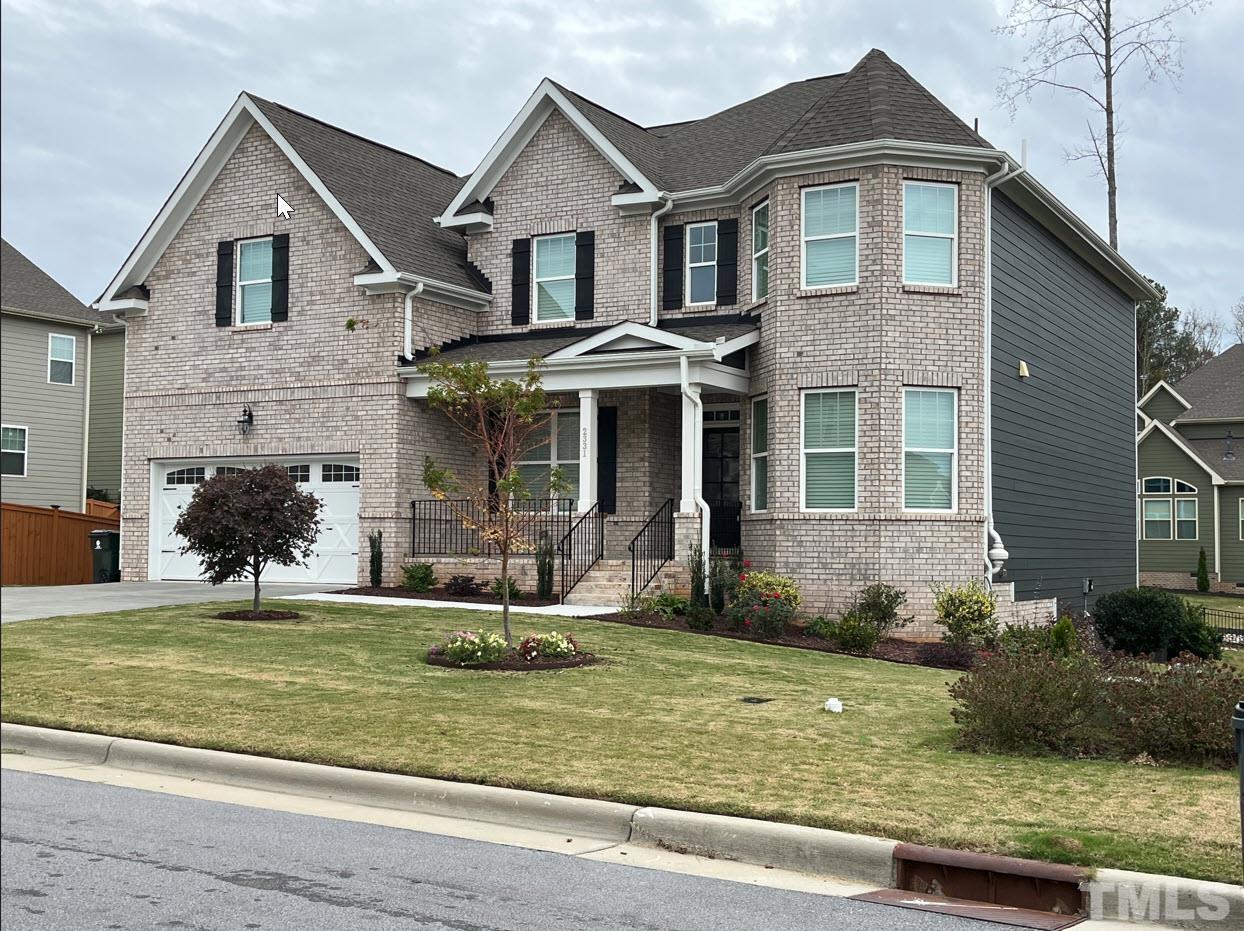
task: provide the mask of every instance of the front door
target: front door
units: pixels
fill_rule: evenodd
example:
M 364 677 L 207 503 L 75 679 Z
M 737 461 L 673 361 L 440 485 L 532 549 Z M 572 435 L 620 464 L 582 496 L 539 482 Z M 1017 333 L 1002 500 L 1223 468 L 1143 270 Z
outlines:
M 710 544 L 713 550 L 737 548 L 740 544 L 740 513 L 739 476 L 740 434 L 737 425 L 725 426 L 705 426 L 703 441 L 703 495 L 710 509 Z

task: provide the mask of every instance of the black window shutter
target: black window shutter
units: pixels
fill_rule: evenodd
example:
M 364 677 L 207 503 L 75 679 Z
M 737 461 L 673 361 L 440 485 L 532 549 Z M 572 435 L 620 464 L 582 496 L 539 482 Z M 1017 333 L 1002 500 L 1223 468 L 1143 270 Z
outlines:
M 271 321 L 276 322 L 284 322 L 288 320 L 288 308 L 289 234 L 275 234 L 272 239 L 272 290 Z
M 598 455 L 597 459 L 598 479 L 597 498 L 601 512 L 611 514 L 616 513 L 617 465 L 617 407 L 600 407 L 598 411 Z
M 531 312 L 530 286 L 531 282 L 531 238 L 513 239 L 512 248 L 512 300 L 511 321 L 513 325 L 524 326 L 530 324 Z
M 735 217 L 718 221 L 717 280 L 716 305 L 733 305 L 737 303 L 738 221 Z
M 575 320 L 592 320 L 594 315 L 594 231 L 589 230 L 576 233 L 575 298 Z
M 681 223 L 664 226 L 664 243 L 662 306 L 663 310 L 674 310 L 683 307 L 683 267 L 684 245 L 684 227 Z
M 215 313 L 215 325 L 219 327 L 229 327 L 232 323 L 234 280 L 233 276 L 234 254 L 234 240 L 219 241 L 217 252 L 217 267 Z

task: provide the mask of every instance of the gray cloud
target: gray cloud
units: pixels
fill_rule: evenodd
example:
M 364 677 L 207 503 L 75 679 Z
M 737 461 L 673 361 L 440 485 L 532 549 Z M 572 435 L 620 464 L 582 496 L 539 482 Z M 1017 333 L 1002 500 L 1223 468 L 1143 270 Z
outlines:
M 1099 231 L 1105 228 L 1104 188 L 1085 163 L 1065 164 L 1062 153 L 1082 137 L 1086 112 L 1072 96 L 1040 95 L 1011 119 L 993 101 L 998 67 L 1017 61 L 1022 45 L 989 30 L 1000 22 L 1002 0 L 915 4 L 908 0 L 664 2 L 558 4 L 537 0 L 484 3 L 202 2 L 195 0 L 104 0 L 89 5 L 40 0 L 1 0 L 3 234 L 82 298 L 93 298 L 110 278 L 241 89 L 247 89 L 466 174 L 472 169 L 545 74 L 639 122 L 652 123 L 702 116 L 788 81 L 845 70 L 873 45 L 884 49 L 969 122 L 979 116 L 985 137 L 1018 155 L 1021 138 L 1028 138 L 1030 169 Z M 1121 156 L 1121 250 L 1138 269 L 1168 285 L 1173 301 L 1224 315 L 1244 290 L 1244 198 L 1235 166 L 1244 147 L 1244 72 L 1237 57 L 1244 46 L 1244 8 L 1223 2 L 1184 24 L 1186 68 L 1181 88 L 1133 80 L 1122 89 L 1122 114 L 1128 130 Z

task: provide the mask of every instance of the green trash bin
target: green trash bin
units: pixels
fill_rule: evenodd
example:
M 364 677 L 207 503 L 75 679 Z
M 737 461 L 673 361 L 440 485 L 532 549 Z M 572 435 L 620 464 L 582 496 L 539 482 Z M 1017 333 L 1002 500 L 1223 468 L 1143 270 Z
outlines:
M 120 582 L 119 564 L 119 532 L 110 530 L 92 530 L 89 535 L 92 558 L 92 579 L 96 583 Z

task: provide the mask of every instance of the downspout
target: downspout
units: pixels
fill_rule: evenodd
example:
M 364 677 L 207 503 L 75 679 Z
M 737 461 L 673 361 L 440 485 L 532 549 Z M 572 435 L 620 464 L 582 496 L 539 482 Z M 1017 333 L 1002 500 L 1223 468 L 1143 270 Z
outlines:
M 648 325 L 654 328 L 657 326 L 659 305 L 658 296 L 658 238 L 660 226 L 660 219 L 672 209 L 674 202 L 672 198 L 661 194 L 663 205 L 651 215 L 650 248 L 650 305 Z
M 413 359 L 413 301 L 424 291 L 424 281 L 419 281 L 412 290 L 406 292 L 404 299 L 404 338 L 403 343 L 404 349 L 403 356 L 407 359 Z
M 695 449 L 693 460 L 702 470 L 703 416 L 703 403 L 699 394 L 692 394 L 689 385 L 689 363 L 686 355 L 682 353 L 679 357 L 680 367 L 680 389 L 683 397 L 689 400 L 697 411 L 697 419 L 701 424 L 701 429 L 695 431 L 694 439 Z M 710 524 L 711 512 L 709 506 L 702 496 L 702 481 L 700 475 L 695 475 L 692 480 L 693 496 L 701 515 L 700 536 L 704 578 L 708 580 L 710 565 Z
M 91 372 L 92 346 L 94 336 L 98 327 L 88 331 L 86 338 L 85 361 L 85 372 L 83 382 L 84 392 L 82 444 L 82 502 L 81 511 L 85 514 L 87 507 L 89 481 L 88 477 L 90 430 Z
M 986 519 L 984 547 L 985 555 L 986 578 L 990 586 L 1009 556 L 1003 541 L 995 526 L 993 502 L 992 415 L 992 236 L 993 229 L 992 191 L 996 187 L 1026 170 L 1023 164 L 1012 170 L 1009 156 L 1001 168 L 985 179 L 985 201 L 984 210 L 986 223 L 984 253 L 985 298 L 984 303 L 984 398 L 984 496 Z

